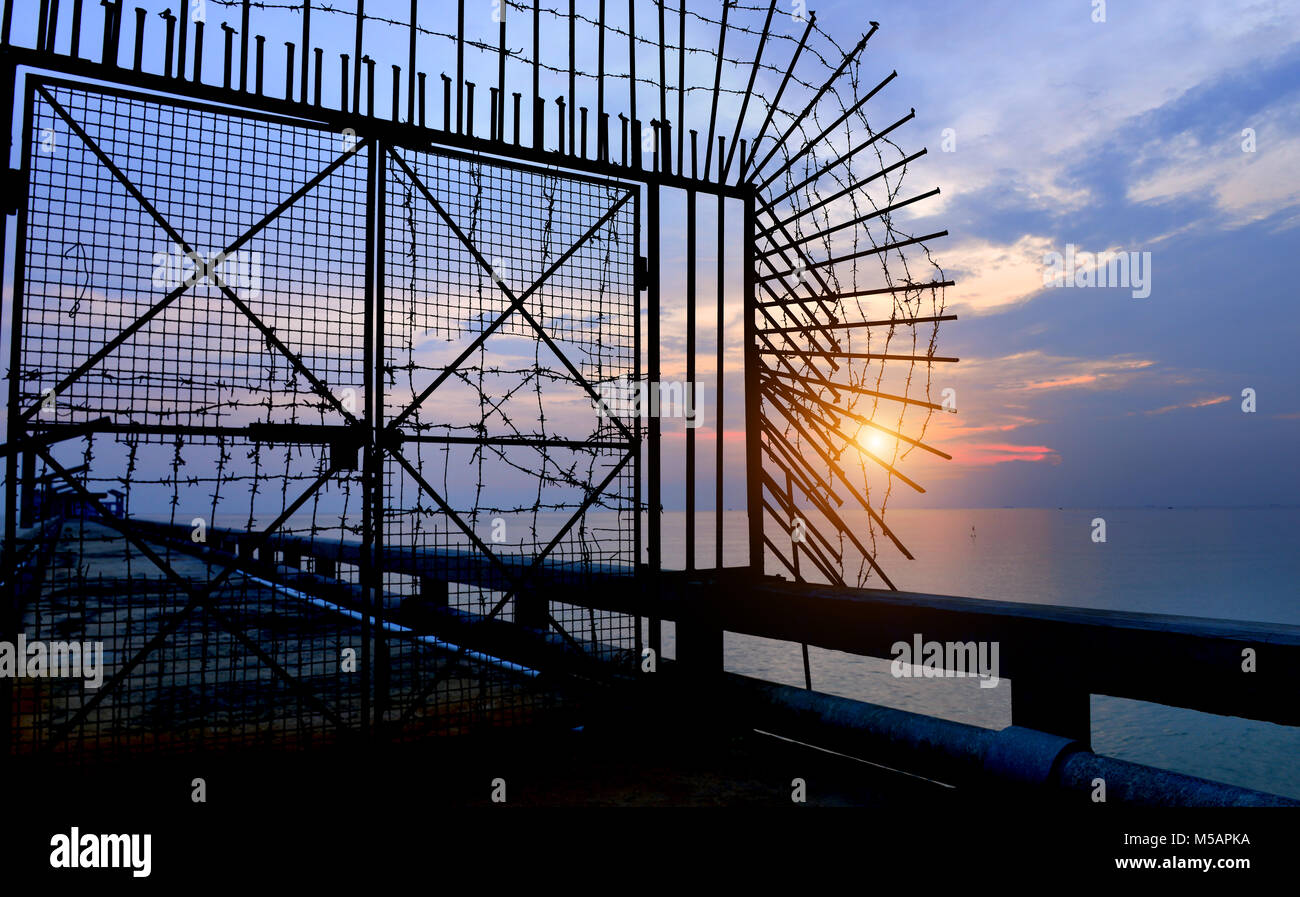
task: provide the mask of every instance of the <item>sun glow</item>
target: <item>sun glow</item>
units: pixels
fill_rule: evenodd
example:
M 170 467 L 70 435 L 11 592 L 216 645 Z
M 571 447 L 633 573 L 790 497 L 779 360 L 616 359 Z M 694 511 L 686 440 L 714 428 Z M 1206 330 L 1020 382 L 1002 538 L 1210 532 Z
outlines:
M 854 441 L 860 449 L 878 457 L 888 457 L 892 452 L 896 439 L 883 432 L 864 425 L 858 432 Z

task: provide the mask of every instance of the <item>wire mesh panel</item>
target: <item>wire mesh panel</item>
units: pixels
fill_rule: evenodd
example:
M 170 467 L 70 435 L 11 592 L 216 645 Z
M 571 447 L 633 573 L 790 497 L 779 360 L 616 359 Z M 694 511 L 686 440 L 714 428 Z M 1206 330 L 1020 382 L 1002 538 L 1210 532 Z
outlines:
M 75 758 L 134 751 L 249 746 L 302 747 L 334 742 L 375 726 L 387 737 L 404 738 L 530 721 L 560 700 L 535 667 L 573 656 L 632 664 L 637 637 L 635 618 L 565 602 L 601 578 L 632 576 L 636 554 L 636 457 L 641 434 L 634 402 L 638 352 L 637 191 L 624 185 L 442 153 L 397 149 L 298 122 L 39 78 L 29 88 L 25 156 L 29 190 L 22 225 L 11 426 L 40 458 L 23 485 L 27 511 L 53 546 L 40 586 L 21 596 L 17 628 L 28 642 L 78 652 L 77 676 L 22 675 L 10 713 L 19 752 L 44 750 Z
M 430 612 L 464 622 L 510 621 L 544 634 L 542 640 L 606 659 L 630 661 L 636 635 L 633 617 L 584 609 L 554 599 L 565 590 L 590 587 L 592 574 L 632 575 L 635 561 L 635 456 L 640 425 L 611 399 L 633 385 L 637 373 L 636 194 L 629 187 L 453 154 L 394 150 L 387 160 L 383 350 L 384 426 L 394 446 L 385 464 L 382 555 L 409 572 L 390 572 L 385 580 L 390 604 L 414 593 Z M 439 701 L 469 707 L 485 721 L 512 719 L 551 696 L 522 697 L 510 684 L 520 672 L 488 661 L 458 688 L 448 677 Z M 463 663 L 470 648 L 466 644 L 455 657 Z
M 349 655 L 363 653 L 364 625 L 347 607 L 360 603 L 359 591 L 341 582 L 329 601 L 284 585 L 287 573 L 335 577 L 363 534 L 364 506 L 357 457 L 365 403 L 368 148 L 300 124 L 61 82 L 31 82 L 25 152 L 28 183 L 16 314 L 20 316 L 10 430 L 45 442 L 27 499 L 32 513 L 61 527 L 42 589 L 23 600 L 19 628 L 31 646 L 73 645 L 83 652 L 81 677 L 58 676 L 52 667 L 20 679 L 13 711 L 17 748 L 75 755 L 240 744 L 296 745 L 330 740 L 358 726 L 368 683 L 348 668 Z

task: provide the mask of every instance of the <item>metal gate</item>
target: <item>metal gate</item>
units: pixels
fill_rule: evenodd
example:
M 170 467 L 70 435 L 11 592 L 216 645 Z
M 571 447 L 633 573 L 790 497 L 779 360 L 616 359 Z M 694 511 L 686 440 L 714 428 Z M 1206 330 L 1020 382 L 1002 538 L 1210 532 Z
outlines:
M 590 657 L 630 662 L 640 637 L 632 617 L 566 605 L 554 596 L 632 571 L 639 547 L 636 509 L 639 423 L 600 400 L 638 375 L 637 190 L 624 184 L 449 153 L 409 149 L 306 121 L 44 78 L 28 78 L 24 133 L 27 200 L 18 221 L 9 436 L 31 446 L 19 525 L 48 520 L 62 549 L 7 629 L 83 652 L 83 670 L 101 644 L 98 678 L 25 678 L 9 709 L 16 749 L 74 754 L 244 744 L 306 746 L 367 733 L 400 738 L 510 723 L 556 707 L 558 696 L 538 667 Z M 534 486 L 530 503 L 507 502 L 525 480 Z M 9 454 L 11 498 L 18 461 Z

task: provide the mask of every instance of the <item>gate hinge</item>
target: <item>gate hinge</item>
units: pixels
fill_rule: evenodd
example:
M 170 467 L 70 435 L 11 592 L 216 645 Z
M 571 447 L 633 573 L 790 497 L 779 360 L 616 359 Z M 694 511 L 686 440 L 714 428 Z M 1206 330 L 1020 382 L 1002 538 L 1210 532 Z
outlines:
M 639 255 L 636 258 L 634 274 L 634 284 L 637 291 L 639 292 L 647 290 L 649 285 L 649 266 L 647 258 Z

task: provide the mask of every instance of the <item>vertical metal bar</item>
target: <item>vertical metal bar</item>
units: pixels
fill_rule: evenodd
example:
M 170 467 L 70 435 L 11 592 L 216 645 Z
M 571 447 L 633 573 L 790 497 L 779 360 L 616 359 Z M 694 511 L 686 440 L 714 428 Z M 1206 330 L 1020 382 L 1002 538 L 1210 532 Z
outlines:
M 465 18 L 465 0 L 458 0 L 457 38 L 456 99 L 456 130 L 458 134 L 463 132 L 463 118 L 462 109 L 464 86 L 464 40 Z M 502 13 L 502 23 L 504 23 L 505 7 L 504 1 L 501 7 Z
M 586 106 L 582 106 L 580 110 L 581 148 L 580 154 L 583 159 L 587 159 L 587 122 L 588 110 Z
M 13 0 L 4 0 L 4 4 L 2 16 L 0 19 L 0 43 L 7 46 L 10 42 L 10 37 L 12 24 Z
M 633 445 L 633 570 L 639 585 L 644 585 L 641 575 L 644 568 L 642 560 L 643 531 L 641 513 L 642 506 L 643 448 L 643 434 L 641 423 L 643 409 L 639 408 L 631 423 L 635 437 Z M 633 333 L 634 342 L 632 388 L 639 388 L 641 381 L 641 361 L 642 331 L 640 308 L 640 292 L 634 288 L 633 294 L 636 299 Z M 633 221 L 633 245 L 639 254 L 641 242 L 640 189 L 635 187 L 632 192 L 635 206 Z M 639 612 L 635 617 L 634 642 L 636 662 L 641 663 L 643 647 L 642 616 Z M 583 140 L 585 156 L 585 127 Z
M 70 42 L 70 55 L 75 58 L 79 57 L 81 23 L 82 19 L 83 5 L 83 0 L 74 0 L 72 16 Z
M 635 0 L 628 0 L 629 19 L 628 34 L 629 69 L 629 99 L 630 105 L 629 118 L 635 122 L 637 118 L 637 108 L 636 47 Z M 636 137 L 639 146 L 639 126 L 636 133 Z M 637 155 L 638 159 L 640 154 L 638 149 Z
M 204 21 L 197 21 L 195 25 L 194 75 L 193 82 L 200 85 L 202 77 L 202 69 L 204 42 L 203 38 L 205 27 Z
M 250 32 L 250 0 L 243 0 L 241 12 L 241 38 L 240 61 L 241 67 L 240 90 L 246 93 L 248 86 L 248 51 Z
M 265 37 L 262 35 L 255 35 L 255 79 L 254 92 L 260 97 L 263 93 L 264 54 L 265 52 Z
M 27 221 L 27 202 L 25 194 L 18 208 L 16 222 L 17 230 L 12 292 L 7 437 L 12 442 L 18 442 L 24 427 L 20 414 L 20 376 L 22 357 L 22 331 Z M 6 584 L 3 635 L 12 639 L 18 627 L 18 589 L 15 558 L 17 519 L 17 452 L 10 452 L 6 458 L 4 542 L 2 553 Z M 33 138 L 33 93 L 30 83 L 26 89 L 20 169 L 22 173 L 21 184 L 30 184 L 30 157 Z M 0 745 L 8 752 L 12 735 L 12 678 L 3 677 L 3 717 L 0 721 Z M 16 73 L 13 66 L 5 65 L 3 73 L 6 94 L 10 97 Z
M 376 61 L 367 55 L 364 60 L 366 64 L 367 76 L 367 115 L 374 117 L 375 112 L 374 108 L 375 94 L 375 71 Z
M 233 38 L 235 29 L 223 22 L 221 26 L 224 34 L 224 55 L 223 78 L 223 88 L 229 90 L 232 86 L 233 50 Z
M 301 45 L 303 49 L 301 65 L 300 87 L 299 96 L 300 102 L 306 103 L 309 95 L 309 58 L 311 54 L 310 33 L 311 7 L 311 0 L 304 0 L 303 9 L 303 23 Z
M 744 350 L 746 468 L 746 484 L 750 572 L 760 577 L 764 572 L 763 522 L 761 501 L 762 489 L 760 474 L 761 458 L 760 428 L 761 402 L 758 371 L 759 359 L 754 312 L 755 244 L 756 221 L 755 216 L 755 194 L 749 191 L 745 197 L 742 224 L 744 247 L 743 295 L 742 300 L 745 339 Z
M 165 37 L 164 70 L 164 75 L 169 78 L 173 75 L 174 42 L 176 19 L 169 12 L 165 15 L 166 31 Z
M 59 9 L 59 0 L 50 0 L 49 17 L 49 24 L 46 33 L 46 42 L 44 48 L 48 53 L 54 53 L 57 36 L 57 28 Z
M 179 18 L 179 37 L 177 59 L 177 75 L 183 81 L 186 76 L 186 63 L 188 52 L 188 26 L 191 14 L 186 5 L 182 3 Z M 108 28 L 106 19 L 106 29 Z
M 466 81 L 465 83 L 466 105 L 465 134 L 471 137 L 473 136 L 474 119 L 474 95 L 475 83 Z
M 365 230 L 366 273 L 364 287 L 364 315 L 367 325 L 363 329 L 363 393 L 365 397 L 364 425 L 367 436 L 364 448 L 362 479 L 362 545 L 359 557 L 358 570 L 363 597 L 363 608 L 361 718 L 364 737 L 368 740 L 373 736 L 371 692 L 375 681 L 373 665 L 372 640 L 378 628 L 374 619 L 375 605 L 375 592 L 373 580 L 374 524 L 373 486 L 375 454 L 374 423 L 374 363 L 373 340 L 375 297 L 374 267 L 377 255 L 375 248 L 375 225 L 378 190 L 376 180 L 379 145 L 376 140 L 367 146 L 367 192 Z
M 499 138 L 498 120 L 500 109 L 500 92 L 498 88 L 494 86 L 490 88 L 490 125 L 489 140 L 496 142 Z
M 577 154 L 577 143 L 575 137 L 575 120 L 578 112 L 576 98 L 576 0 L 569 0 L 568 37 L 569 63 L 568 79 L 569 141 L 570 153 Z
M 37 26 L 36 49 L 42 52 L 46 51 L 48 21 L 49 17 L 49 4 L 50 0 L 40 0 L 40 3 L 37 14 Z
M 313 104 L 319 108 L 322 104 L 323 60 L 324 49 L 318 47 L 313 49 L 314 59 L 314 74 L 313 97 Z
M 662 564 L 661 525 L 662 498 L 661 487 L 660 364 L 660 298 L 659 293 L 660 187 L 649 183 L 646 187 L 648 201 L 647 220 L 647 263 L 649 281 L 647 292 L 647 324 L 648 436 L 647 454 L 649 522 L 648 531 L 649 565 L 655 609 L 649 620 L 649 643 L 657 662 L 662 659 L 661 621 L 658 615 L 660 573 Z
M 665 17 L 664 4 L 662 0 L 657 4 L 658 12 L 658 41 L 659 63 L 659 87 L 660 109 L 659 118 L 662 124 L 666 126 L 668 122 L 667 109 L 666 66 L 665 33 Z M 663 150 L 664 170 L 671 172 L 672 168 L 671 157 L 671 145 L 666 145 Z
M 499 108 L 500 120 L 497 125 L 498 132 L 504 137 L 505 115 L 504 102 L 507 95 L 506 86 L 506 60 L 507 56 L 506 35 L 506 12 L 505 0 L 502 0 L 501 13 L 501 20 L 499 24 L 498 63 L 498 91 L 502 104 Z M 517 134 L 518 128 L 518 122 L 517 117 L 515 127 Z
M 724 495 L 725 373 L 725 228 L 726 212 L 725 199 L 720 193 L 717 198 L 717 265 L 716 328 L 716 390 L 715 471 L 715 568 L 724 568 Z M 697 131 L 691 130 L 692 178 L 698 179 Z
M 415 109 L 416 96 L 417 62 L 416 58 L 417 44 L 417 0 L 411 0 L 410 10 L 408 68 L 408 99 L 407 120 L 409 124 L 414 124 L 416 120 Z
M 348 110 L 350 76 L 349 65 L 350 58 L 349 54 L 341 53 L 340 56 L 341 72 L 340 87 L 340 111 L 345 112 Z
M 561 155 L 565 154 L 566 148 L 565 142 L 566 110 L 565 98 L 562 94 L 556 98 L 557 118 L 557 141 L 558 151 Z
M 373 325 L 373 361 L 369 368 L 372 378 L 372 410 L 368 443 L 372 445 L 374 460 L 372 473 L 373 497 L 372 528 L 372 551 L 376 562 L 373 571 L 377 621 L 376 634 L 378 660 L 376 664 L 377 681 L 376 685 L 378 718 L 381 724 L 390 699 L 390 657 L 384 620 L 384 571 L 378 560 L 383 557 L 384 534 L 384 454 L 379 435 L 383 428 L 384 364 L 384 329 L 386 294 L 386 156 L 382 144 L 375 142 L 373 153 L 376 162 L 375 180 L 377 215 L 373 240 L 375 264 L 374 294 L 372 315 Z
M 801 647 L 806 690 L 812 690 L 809 650 L 807 642 L 802 642 Z M 796 581 L 802 581 L 800 562 L 800 553 L 801 543 L 792 538 L 792 555 L 793 571 Z M 791 472 L 787 469 L 785 473 L 786 485 L 786 503 L 789 508 L 795 509 L 795 499 Z M 743 164 L 745 156 L 742 149 L 741 158 Z M 743 170 L 740 175 L 743 177 Z
M 443 100 L 444 118 L 443 131 L 450 133 L 451 129 L 451 79 L 447 74 L 441 72 L 441 77 L 443 84 Z
M 691 415 L 698 414 L 697 398 L 695 394 L 696 378 L 696 246 L 697 242 L 696 221 L 696 191 L 690 188 L 686 192 L 686 251 L 686 386 L 685 395 L 689 397 Z M 695 421 L 688 418 L 685 431 L 686 439 L 685 477 L 686 481 L 685 503 L 686 509 L 685 537 L 686 543 L 685 568 L 688 572 L 696 569 L 696 440 Z
M 115 0 L 113 7 L 113 29 L 112 38 L 113 60 L 114 65 L 118 64 L 121 34 L 122 20 L 122 16 L 124 4 L 124 0 Z
M 399 122 L 400 104 L 400 77 L 401 73 L 400 66 L 394 64 L 392 67 L 392 113 L 391 118 L 394 123 Z
M 684 113 L 685 79 L 685 64 L 686 0 L 678 0 L 679 8 L 678 80 L 678 145 L 677 149 L 678 163 L 678 173 L 685 172 L 683 155 L 684 149 L 683 143 L 686 130 Z
M 599 0 L 598 25 L 597 92 L 597 119 L 600 127 L 604 128 L 605 105 L 604 100 L 605 48 L 605 25 L 606 19 L 605 0 Z M 597 151 L 600 155 L 600 146 L 598 141 Z
M 364 0 L 357 0 L 355 38 L 353 60 L 353 113 L 358 114 L 360 110 L 361 86 L 361 70 L 363 59 L 363 35 L 364 13 Z
M 294 65 L 295 46 L 293 42 L 285 41 L 286 53 L 285 86 L 285 101 L 292 101 L 293 97 Z
M 534 0 L 533 7 L 533 48 L 532 71 L 532 95 L 534 99 L 534 110 L 539 111 L 540 86 L 540 0 Z M 535 120 L 534 129 L 535 134 L 539 131 L 540 126 Z
M 32 451 L 22 452 L 22 461 L 20 511 L 20 526 L 29 527 L 34 524 L 35 501 L 34 491 L 35 487 L 36 452 Z M 10 575 L 8 570 L 5 575 Z
M 791 556 L 793 571 L 796 581 L 801 581 L 799 551 L 800 553 L 800 541 L 794 537 L 792 531 L 791 542 Z M 785 473 L 786 497 L 786 506 L 793 512 L 796 506 L 794 496 L 791 472 L 787 469 Z M 790 523 L 793 530 L 795 521 L 791 519 Z
M 515 91 L 512 95 L 513 105 L 513 142 L 515 146 L 519 146 L 521 141 L 521 136 L 520 132 L 521 126 L 521 93 Z
M 533 107 L 533 148 L 540 151 L 544 149 L 544 100 L 540 97 L 535 97 Z
M 418 123 L 420 127 L 426 127 L 426 73 L 418 72 Z
M 144 36 L 145 19 L 147 12 L 144 8 L 138 6 L 135 10 L 136 16 L 136 29 L 134 45 L 133 64 L 133 70 L 141 73 L 143 62 Z

